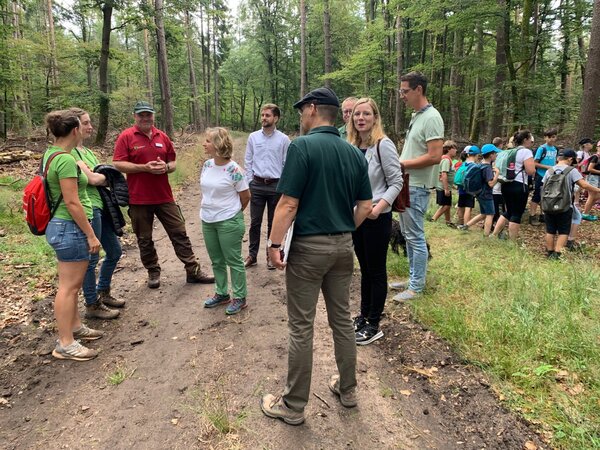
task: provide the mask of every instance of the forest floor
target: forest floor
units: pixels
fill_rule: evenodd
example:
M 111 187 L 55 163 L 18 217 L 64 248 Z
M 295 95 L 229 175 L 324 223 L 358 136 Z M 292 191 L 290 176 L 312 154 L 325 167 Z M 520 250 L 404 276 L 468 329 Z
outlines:
M 382 326 L 385 337 L 370 346 L 358 348 L 359 407 L 346 410 L 326 387 L 329 376 L 336 372 L 332 339 L 323 302 L 319 303 L 315 326 L 312 390 L 305 424 L 296 428 L 263 416 L 258 402 L 264 393 L 280 393 L 285 385 L 287 361 L 287 331 L 286 296 L 283 272 L 267 270 L 262 246 L 258 265 L 248 269 L 248 308 L 236 316 L 226 317 L 223 308 L 203 309 L 202 300 L 213 293 L 213 285 L 186 285 L 184 272 L 161 225 L 156 222 L 155 239 L 162 267 L 162 286 L 154 291 L 146 288 L 146 273 L 141 265 L 133 236 L 125 236 L 124 254 L 114 278 L 113 292 L 128 301 L 119 319 L 112 321 L 88 321 L 89 325 L 107 332 L 105 337 L 89 346 L 101 350 L 98 359 L 84 363 L 59 361 L 50 356 L 56 338 L 52 315 L 53 294 L 37 302 L 24 298 L 28 308 L 27 319 L 7 323 L 0 331 L 0 441 L 6 449 L 57 448 L 132 448 L 269 449 L 292 448 L 315 449 L 367 448 L 386 449 L 537 449 L 548 448 L 531 426 L 503 407 L 482 371 L 464 362 L 444 341 L 412 319 L 409 307 L 388 302 Z M 200 196 L 197 178 L 180 189 L 177 198 L 187 221 L 187 230 L 202 266 L 210 271 L 210 263 L 204 247 L 198 215 Z M 359 275 L 356 268 L 351 293 L 352 312 L 359 310 Z M 234 160 L 243 161 L 244 138 L 236 138 Z

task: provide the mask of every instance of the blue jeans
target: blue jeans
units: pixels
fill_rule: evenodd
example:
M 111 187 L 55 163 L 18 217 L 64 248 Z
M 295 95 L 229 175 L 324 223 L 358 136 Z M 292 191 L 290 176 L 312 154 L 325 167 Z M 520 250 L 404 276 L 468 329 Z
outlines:
M 98 283 L 96 286 L 96 279 L 95 270 L 99 260 L 99 253 L 94 254 L 90 254 L 88 268 L 83 281 L 83 292 L 86 305 L 91 305 L 97 303 L 97 291 L 105 291 L 110 289 L 112 276 L 122 253 L 121 245 L 110 224 L 109 220 L 105 218 L 100 209 L 94 207 L 93 212 L 92 227 L 96 236 L 99 240 L 106 254 L 99 273 Z
M 415 292 L 422 292 L 425 286 L 428 257 L 424 226 L 424 217 L 428 207 L 430 192 L 427 188 L 410 186 L 409 191 L 411 206 L 404 212 L 400 214 L 400 226 L 406 240 L 409 263 L 409 284 L 408 289 Z

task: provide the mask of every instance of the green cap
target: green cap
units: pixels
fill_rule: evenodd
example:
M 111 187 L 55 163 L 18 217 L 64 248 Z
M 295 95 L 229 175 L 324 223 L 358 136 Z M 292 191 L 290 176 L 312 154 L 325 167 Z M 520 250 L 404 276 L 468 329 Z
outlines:
M 134 113 L 137 114 L 143 112 L 148 112 L 155 113 L 155 111 L 153 107 L 147 102 L 143 101 L 140 101 L 135 104 L 134 109 Z

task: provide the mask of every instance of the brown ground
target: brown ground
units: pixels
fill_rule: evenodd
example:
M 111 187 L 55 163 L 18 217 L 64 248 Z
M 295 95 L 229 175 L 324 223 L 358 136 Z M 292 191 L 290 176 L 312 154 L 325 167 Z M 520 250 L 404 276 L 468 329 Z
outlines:
M 238 316 L 226 317 L 222 308 L 203 310 L 201 301 L 212 292 L 212 286 L 186 285 L 182 264 L 177 260 L 162 227 L 158 223 L 155 237 L 163 269 L 162 288 L 149 291 L 135 246 L 128 246 L 114 279 L 114 292 L 129 301 L 119 320 L 89 324 L 107 332 L 105 337 L 90 346 L 102 350 L 98 359 L 84 363 L 57 361 L 50 356 L 56 333 L 40 324 L 52 321 L 52 297 L 36 303 L 28 325 L 15 324 L 0 330 L 0 447 L 9 449 L 42 448 L 116 448 L 161 449 L 165 448 L 314 449 L 523 449 L 546 448 L 532 428 L 502 407 L 480 371 L 463 363 L 441 339 L 411 320 L 408 309 L 389 304 L 382 326 L 386 337 L 371 346 L 358 348 L 359 407 L 344 409 L 326 387 L 329 376 L 335 372 L 332 343 L 323 303 L 319 307 L 315 327 L 313 383 L 304 426 L 294 427 L 263 416 L 258 403 L 262 393 L 279 393 L 285 387 L 287 336 L 284 273 L 266 270 L 262 249 L 258 266 L 248 269 L 249 307 Z M 210 267 L 202 239 L 198 214 L 200 196 L 196 181 L 181 191 L 178 198 L 187 219 L 188 231 L 203 267 Z M 127 375 L 120 385 L 110 384 L 106 378 L 120 369 Z M 351 293 L 352 311 L 358 310 L 358 274 Z M 237 161 L 242 161 L 242 142 L 237 142 Z

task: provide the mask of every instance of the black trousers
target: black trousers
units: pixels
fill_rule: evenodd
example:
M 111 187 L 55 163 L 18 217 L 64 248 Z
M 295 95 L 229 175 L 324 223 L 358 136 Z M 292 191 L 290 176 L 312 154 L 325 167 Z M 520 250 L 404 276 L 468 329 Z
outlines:
M 356 231 L 352 234 L 355 253 L 359 262 L 361 273 L 361 314 L 372 325 L 378 327 L 387 296 L 387 253 L 391 235 L 392 213 L 388 212 L 380 215 L 376 220 L 366 219 Z
M 277 183 L 266 184 L 252 181 L 249 186 L 251 194 L 250 209 L 251 223 L 249 231 L 249 255 L 256 259 L 260 246 L 260 238 L 262 222 L 265 208 L 267 208 L 267 236 L 270 235 L 273 219 L 275 209 L 281 195 L 276 192 Z

